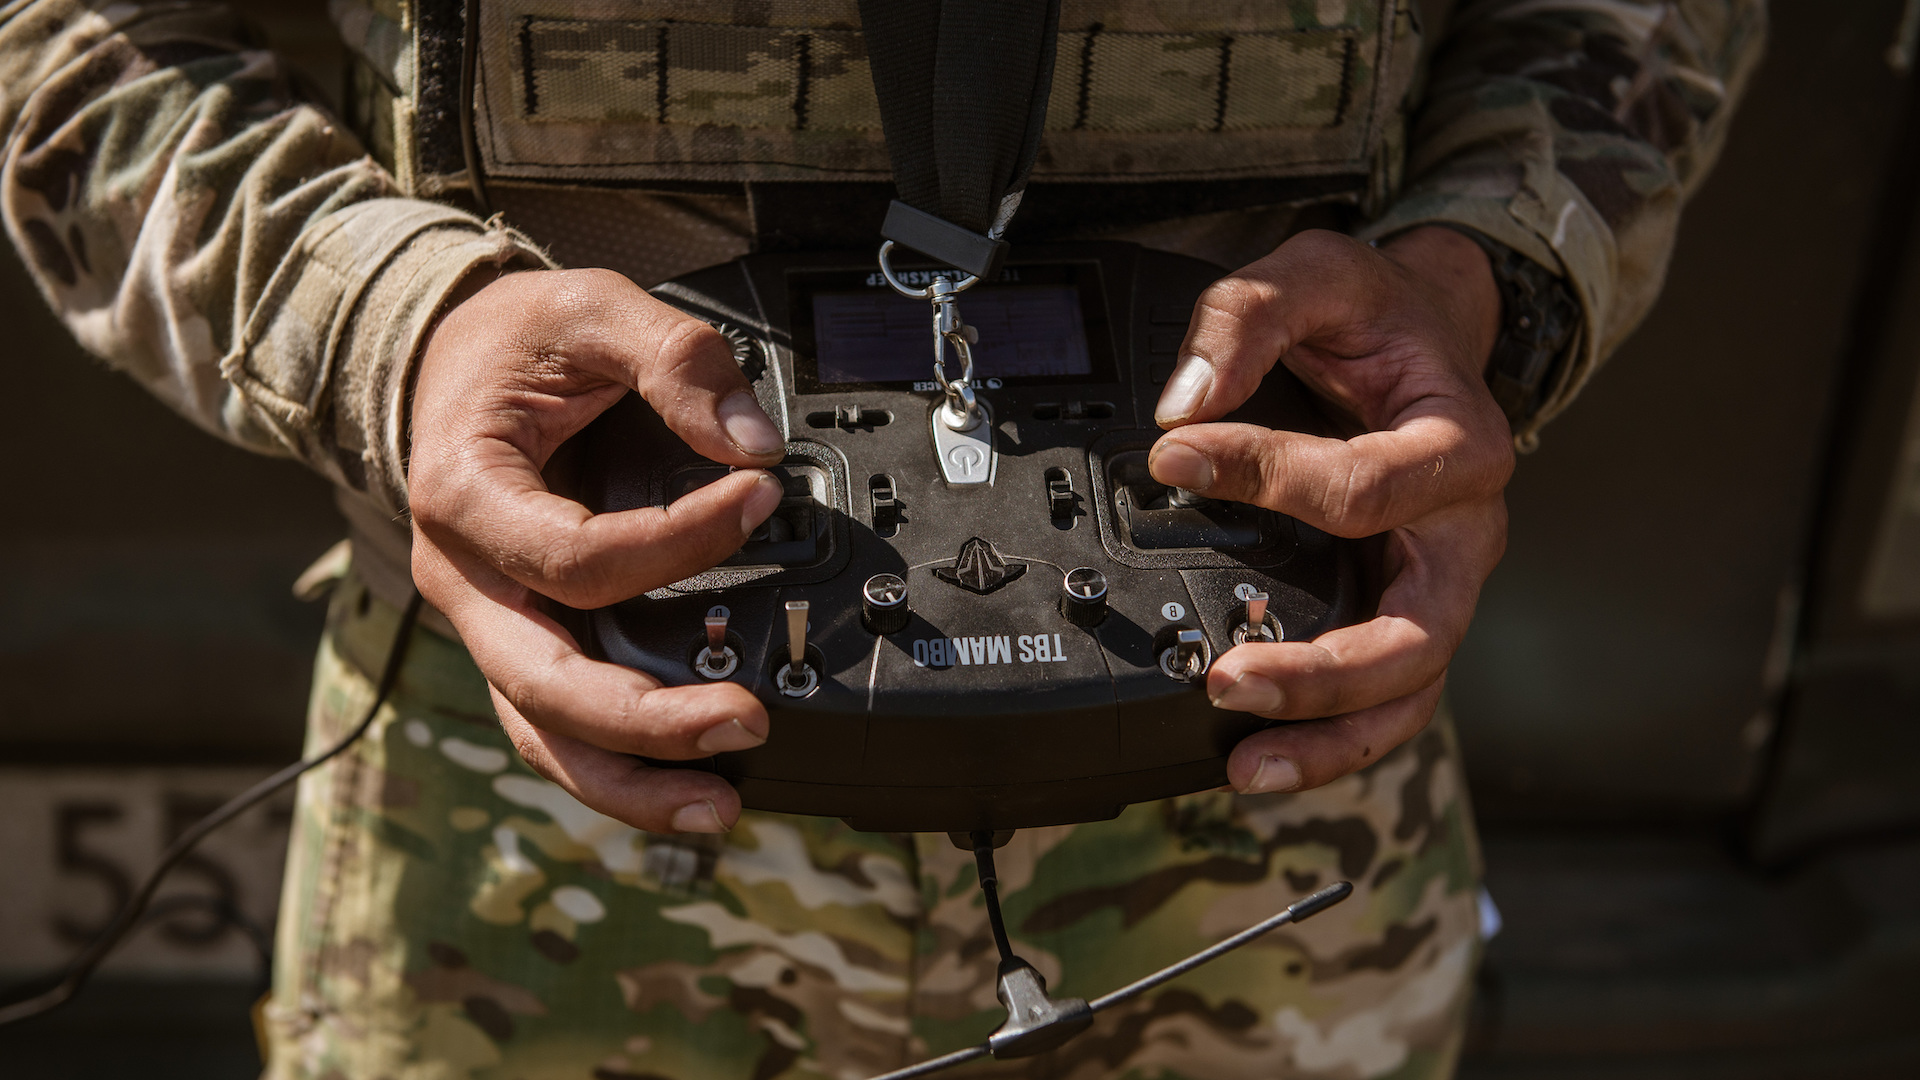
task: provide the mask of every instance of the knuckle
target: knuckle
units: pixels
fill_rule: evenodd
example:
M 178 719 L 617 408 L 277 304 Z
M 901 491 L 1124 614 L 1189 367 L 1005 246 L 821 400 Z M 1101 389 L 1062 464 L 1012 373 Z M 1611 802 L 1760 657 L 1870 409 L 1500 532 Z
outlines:
M 1336 257 L 1341 258 L 1350 257 L 1354 241 L 1349 237 L 1326 229 L 1309 229 L 1298 233 L 1287 242 L 1288 246 L 1304 255 L 1326 258 Z
M 526 673 L 509 671 L 489 675 L 489 681 L 497 698 L 517 717 L 518 722 L 504 725 L 518 752 L 525 757 L 536 750 L 539 741 L 536 729 L 544 729 L 541 697 L 537 687 L 538 680 L 530 677 Z
M 1299 269 L 1310 269 L 1317 274 L 1333 273 L 1344 276 L 1349 275 L 1365 264 L 1367 255 L 1373 252 L 1368 245 L 1349 236 L 1327 230 L 1315 229 L 1302 232 L 1289 239 L 1276 254 L 1284 256 L 1284 261 Z
M 434 483 L 413 486 L 408 499 L 408 512 L 416 531 L 438 543 L 458 546 L 461 542 L 461 520 L 467 513 L 468 495 L 451 484 Z M 415 548 L 417 566 L 420 549 L 417 544 Z
M 1257 503 L 1268 509 L 1285 512 L 1291 491 L 1293 471 L 1290 445 L 1279 432 L 1272 432 L 1259 442 L 1248 464 L 1250 494 Z
M 1277 298 L 1278 288 L 1271 281 L 1242 272 L 1219 279 L 1203 291 L 1196 304 L 1196 324 L 1203 322 L 1205 317 L 1243 323 L 1254 318 Z
M 424 528 L 429 528 L 447 520 L 449 509 L 448 498 L 442 485 L 433 482 L 435 478 L 430 471 L 415 470 L 409 478 L 408 499 L 408 511 L 414 522 Z
M 580 283 L 581 288 L 594 291 L 621 290 L 631 286 L 631 280 L 624 275 L 612 269 L 595 267 L 574 269 L 566 272 Z
M 549 780 L 556 780 L 555 772 L 529 724 L 505 724 L 503 729 L 516 755 L 538 774 Z
M 1333 477 L 1327 500 L 1330 520 L 1340 535 L 1354 537 L 1375 535 L 1392 527 L 1393 488 L 1387 471 L 1378 461 L 1356 454 L 1346 471 Z
M 516 306 L 528 313 L 543 312 L 563 319 L 576 313 L 590 303 L 591 289 L 587 282 L 591 271 L 575 270 L 557 270 L 522 276 L 522 294 L 515 297 Z
M 519 329 L 521 351 L 535 356 L 561 351 L 578 337 L 583 328 L 596 325 L 607 318 L 610 298 L 623 289 L 632 287 L 628 279 L 614 271 L 596 268 L 579 268 L 514 275 L 526 279 L 524 291 L 514 297 L 514 319 Z
M 679 375 L 706 358 L 714 355 L 713 350 L 723 344 L 717 331 L 706 323 L 691 317 L 683 317 L 672 321 L 658 339 L 655 350 L 655 366 L 659 374 L 667 376 Z
M 428 543 L 416 541 L 412 546 L 410 561 L 410 574 L 416 586 L 426 600 L 438 608 L 444 609 L 449 590 L 449 575 L 443 559 L 435 552 L 431 551 Z
M 556 599 L 576 605 L 591 603 L 603 582 L 595 563 L 577 539 L 566 538 L 553 543 L 542 551 L 538 557 L 537 570 L 544 591 Z
M 570 309 L 582 309 L 603 304 L 609 292 L 618 292 L 631 284 L 627 278 L 613 270 L 601 268 L 578 268 L 551 272 L 543 283 L 549 299 Z

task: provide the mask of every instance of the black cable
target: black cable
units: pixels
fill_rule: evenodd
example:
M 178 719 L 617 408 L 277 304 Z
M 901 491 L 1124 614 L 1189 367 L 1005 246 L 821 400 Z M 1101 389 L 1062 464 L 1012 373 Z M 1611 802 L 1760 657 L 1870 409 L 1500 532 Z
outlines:
M 307 772 L 341 754 L 366 733 L 395 685 L 423 602 L 416 591 L 403 611 L 376 686 L 375 696 L 364 717 L 346 736 L 316 757 L 295 762 L 249 788 L 187 829 L 164 852 L 159 864 L 101 934 L 68 967 L 60 982 L 50 989 L 0 1009 L 0 1026 L 31 1018 L 63 1005 L 81 989 L 99 964 L 141 920 L 163 878 L 209 834 L 288 785 Z
M 993 855 L 993 833 L 989 831 L 976 831 L 970 834 L 980 887 L 984 895 L 992 934 L 1004 968 L 1008 964 L 1018 962 L 1012 951 L 997 893 L 997 875 Z
M 475 127 L 476 113 L 474 99 L 477 88 L 477 78 L 479 39 L 479 0 L 465 0 L 463 7 L 463 39 L 459 81 L 458 119 L 463 157 L 470 191 L 483 216 L 491 216 L 493 212 L 481 166 Z
M 270 987 L 273 946 L 271 934 L 226 898 L 201 894 L 188 894 L 162 898 L 153 902 L 140 920 L 144 924 L 154 923 L 183 910 L 206 909 L 218 920 L 214 931 L 222 933 L 229 928 L 238 929 L 253 948 L 258 964 L 259 993 L 265 993 Z

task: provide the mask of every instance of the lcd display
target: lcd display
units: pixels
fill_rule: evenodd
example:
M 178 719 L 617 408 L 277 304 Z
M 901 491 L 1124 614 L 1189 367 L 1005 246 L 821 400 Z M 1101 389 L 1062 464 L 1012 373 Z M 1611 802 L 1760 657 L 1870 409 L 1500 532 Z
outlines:
M 961 295 L 959 305 L 964 321 L 978 329 L 979 341 L 973 348 L 976 378 L 1001 378 L 1087 376 L 1093 368 L 1077 287 L 1063 284 L 998 286 L 971 290 Z M 930 379 L 932 366 L 931 304 L 888 291 L 870 289 L 858 292 L 818 292 L 812 298 L 814 348 L 818 382 L 823 385 L 894 383 Z M 949 374 L 958 376 L 957 359 L 949 354 Z

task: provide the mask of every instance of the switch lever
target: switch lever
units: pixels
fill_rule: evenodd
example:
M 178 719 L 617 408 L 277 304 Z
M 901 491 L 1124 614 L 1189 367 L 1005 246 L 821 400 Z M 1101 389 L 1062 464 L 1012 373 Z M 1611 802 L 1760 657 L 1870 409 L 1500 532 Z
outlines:
M 1171 678 L 1183 681 L 1191 681 L 1204 675 L 1207 669 L 1206 647 L 1203 633 L 1196 629 L 1182 629 L 1177 632 L 1174 644 L 1161 652 L 1159 660 L 1163 672 Z
M 739 661 L 738 653 L 726 644 L 728 617 L 724 615 L 709 615 L 705 617 L 706 647 L 700 651 L 693 665 L 695 672 L 704 678 L 711 680 L 725 679 L 737 669 Z
M 818 687 L 818 674 L 806 659 L 806 640 L 809 606 L 808 601 L 788 601 L 785 606 L 789 641 L 789 662 L 780 669 L 776 676 L 777 689 L 784 696 L 799 698 L 810 694 Z
M 1232 636 L 1236 645 L 1248 642 L 1278 642 L 1277 623 L 1268 622 L 1269 595 L 1264 592 L 1251 592 L 1246 595 L 1245 620 L 1234 629 Z

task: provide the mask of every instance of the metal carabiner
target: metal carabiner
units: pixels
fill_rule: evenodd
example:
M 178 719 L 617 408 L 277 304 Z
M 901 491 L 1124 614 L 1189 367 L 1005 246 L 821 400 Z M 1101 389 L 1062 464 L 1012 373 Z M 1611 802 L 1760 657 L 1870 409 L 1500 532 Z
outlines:
M 880 245 L 878 261 L 883 277 L 895 291 L 911 298 L 929 300 L 932 305 L 932 327 L 934 339 L 934 375 L 946 398 L 941 411 L 941 422 L 954 431 L 969 431 L 980 422 L 981 414 L 973 389 L 974 369 L 970 346 L 978 340 L 977 331 L 964 323 L 956 303 L 958 295 L 978 282 L 978 275 L 968 275 L 958 280 L 945 276 L 935 276 L 925 288 L 911 288 L 901 281 L 891 266 L 890 257 L 895 242 L 889 240 Z M 948 378 L 945 349 L 952 347 L 961 364 L 959 378 Z
M 947 279 L 936 279 L 930 287 L 933 310 L 934 348 L 934 372 L 937 383 L 943 388 L 946 398 L 942 411 L 942 421 L 954 431 L 971 430 L 981 419 L 973 388 L 974 368 L 971 346 L 978 338 L 977 331 L 963 322 L 956 303 L 957 289 Z M 948 378 L 945 351 L 949 345 L 960 362 L 960 372 L 957 378 Z

